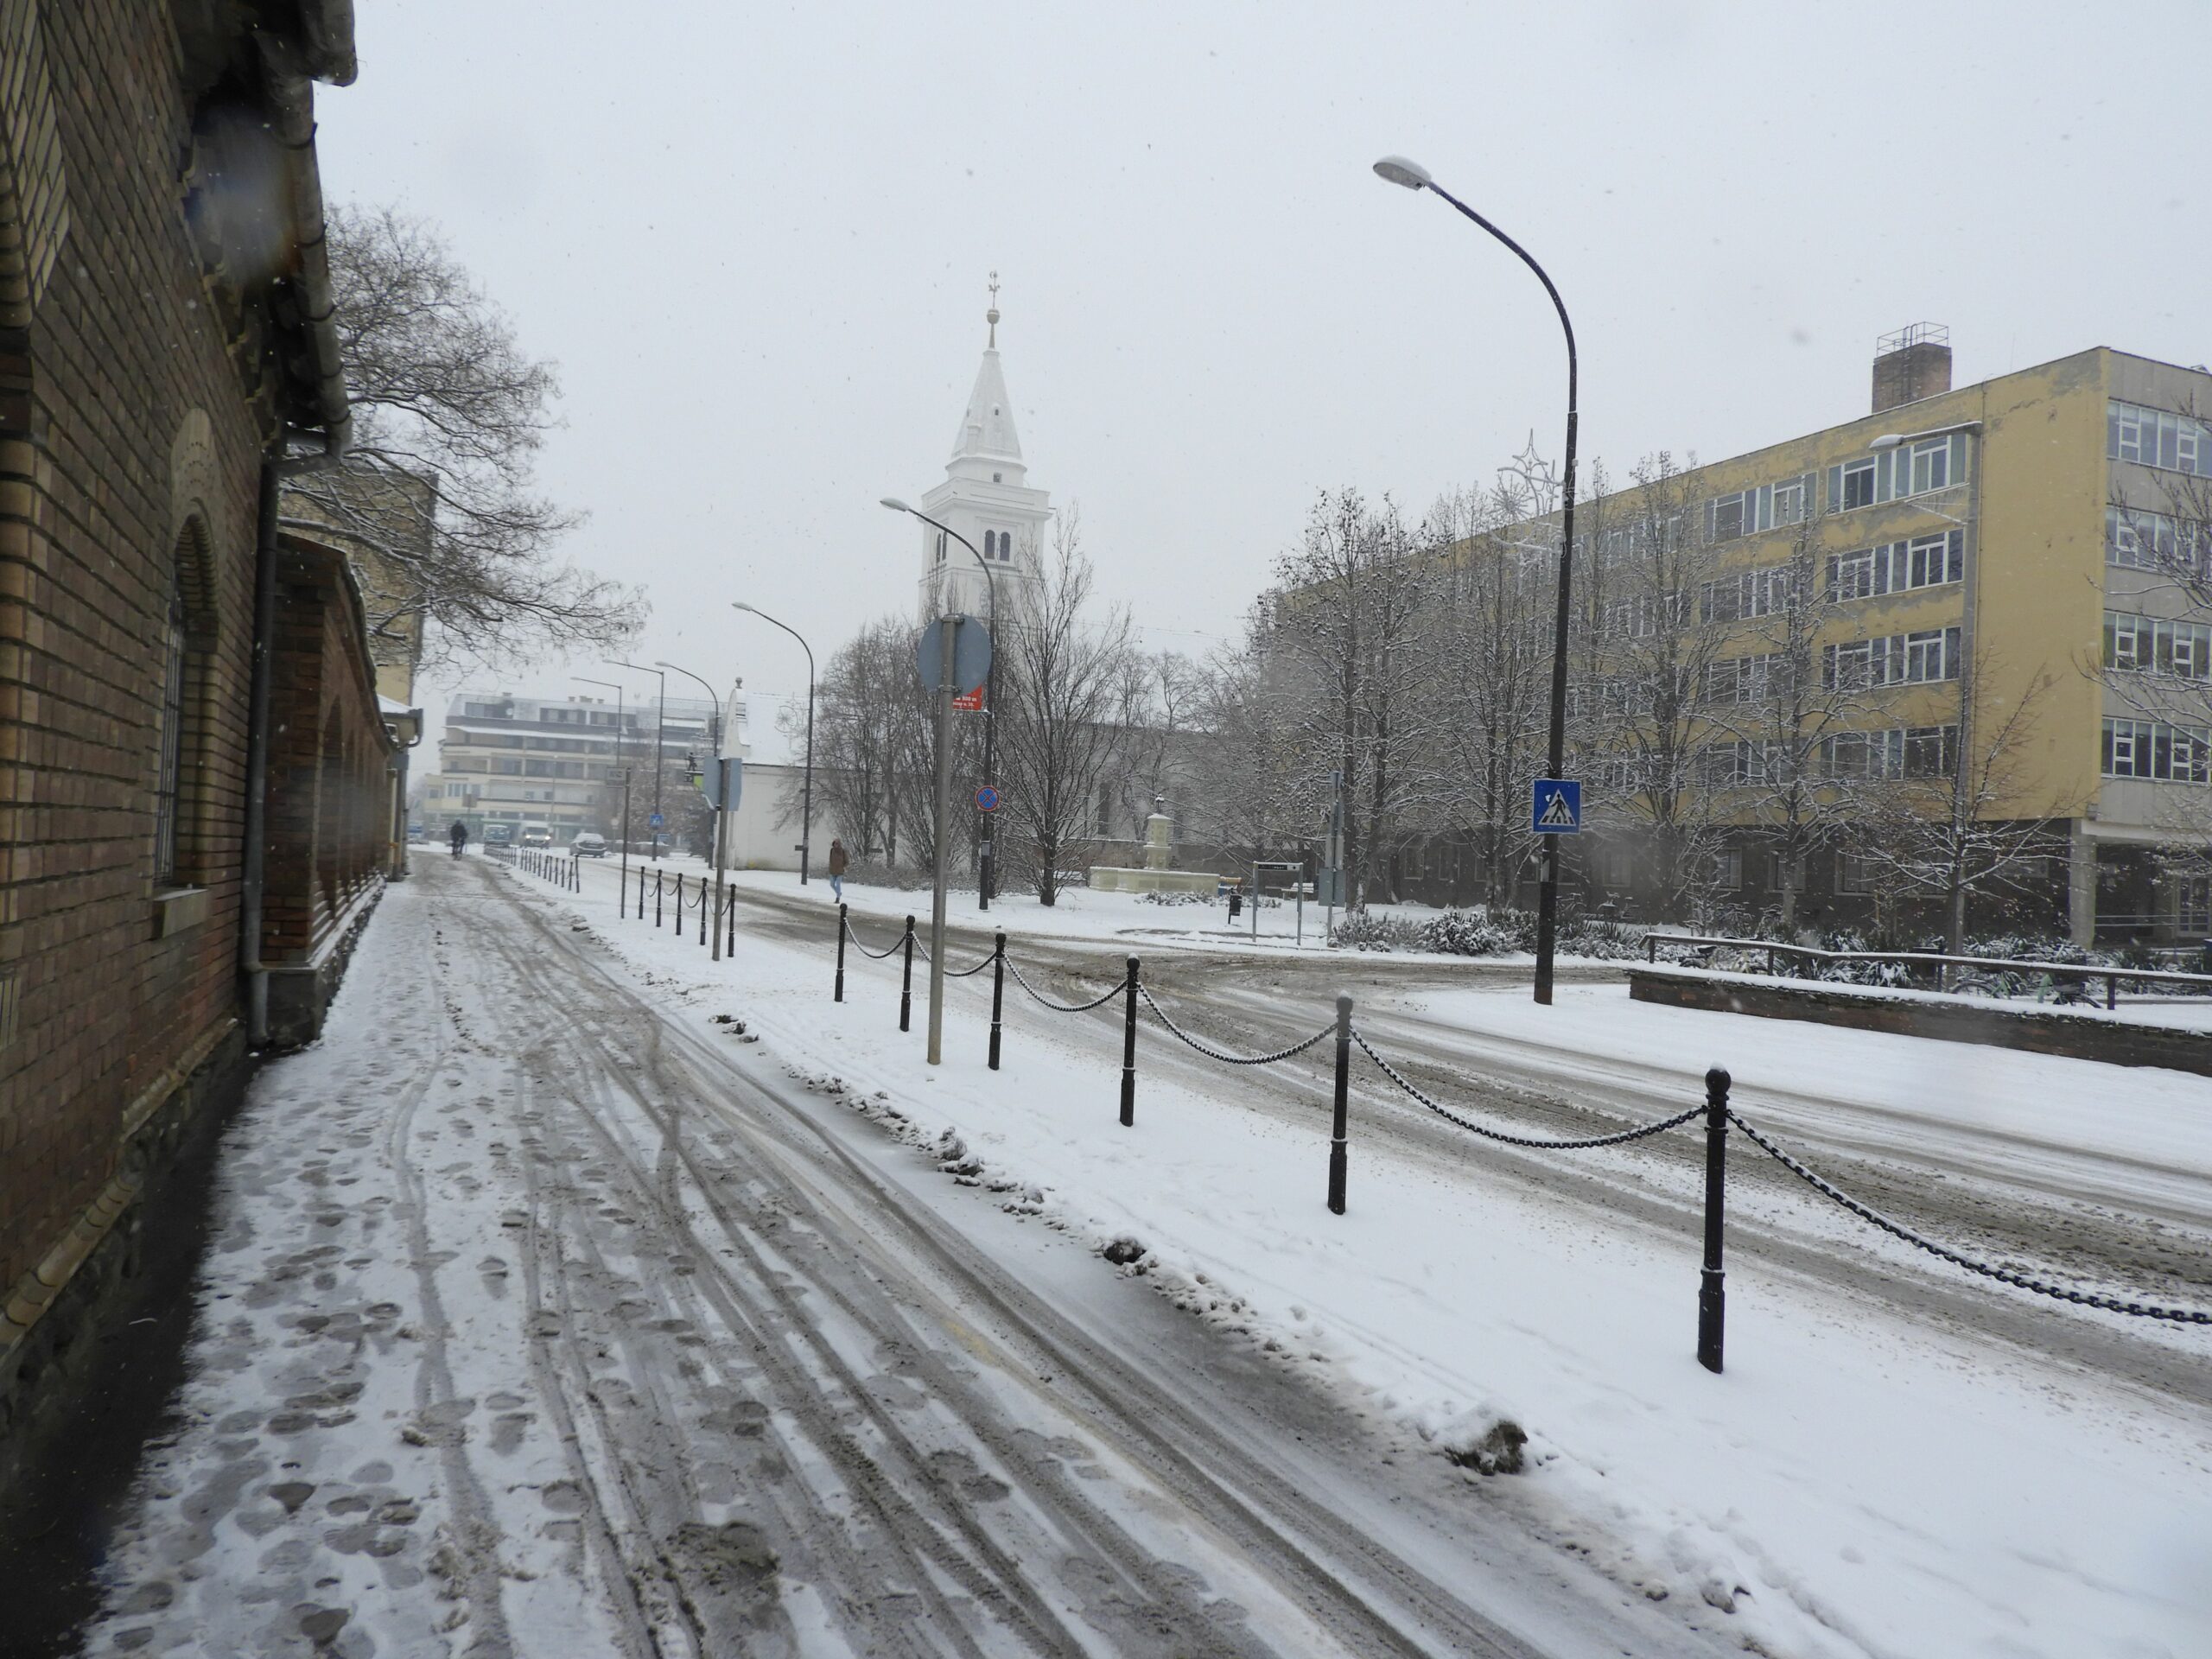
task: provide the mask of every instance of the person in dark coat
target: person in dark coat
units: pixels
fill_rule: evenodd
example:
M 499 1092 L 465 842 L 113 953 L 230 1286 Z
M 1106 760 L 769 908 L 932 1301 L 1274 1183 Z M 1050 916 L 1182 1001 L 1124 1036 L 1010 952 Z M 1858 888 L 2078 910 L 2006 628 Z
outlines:
M 451 825 L 448 834 L 453 855 L 458 857 L 462 855 L 467 838 L 467 831 L 465 823 L 457 819 Z
M 834 897 L 839 903 L 842 901 L 842 880 L 849 863 L 849 856 L 841 839 L 833 838 L 829 852 L 827 868 Z

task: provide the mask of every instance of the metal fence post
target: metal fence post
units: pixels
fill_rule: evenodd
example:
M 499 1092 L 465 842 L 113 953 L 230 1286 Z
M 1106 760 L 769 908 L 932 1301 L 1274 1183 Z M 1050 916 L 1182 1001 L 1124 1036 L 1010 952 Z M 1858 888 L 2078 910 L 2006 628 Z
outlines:
M 710 884 L 706 875 L 702 874 L 698 889 L 699 918 L 696 944 L 703 948 L 709 944 L 708 936 Z
M 734 953 L 735 935 L 735 920 L 733 884 L 728 885 L 725 903 L 725 915 L 727 918 L 727 931 L 724 949 L 726 956 Z
M 1140 974 L 1140 959 L 1133 956 L 1127 959 L 1124 1046 L 1120 1104 L 1120 1122 L 1123 1127 L 1133 1126 L 1135 1080 L 1135 1068 Z
M 1346 1206 L 1348 1103 L 1352 1001 L 1349 994 L 1340 994 L 1337 1001 L 1337 1035 L 1332 1132 L 1329 1162 L 1328 1210 L 1343 1216 Z
M 915 918 L 910 914 L 906 917 L 903 943 L 904 963 L 899 1014 L 899 1028 L 902 1033 L 910 1031 L 913 952 L 915 943 Z
M 656 871 L 653 891 L 655 923 L 657 930 L 664 925 L 664 882 L 661 874 Z
M 996 1070 L 1001 1066 L 1002 1006 L 1006 935 L 1001 931 L 995 935 L 994 967 L 994 991 L 988 1045 L 988 1069 Z
M 845 956 L 847 932 L 847 906 L 840 902 L 837 910 L 836 963 L 832 1001 L 842 1002 L 844 999 Z
M 1730 1074 L 1716 1066 L 1707 1072 L 1707 1150 L 1704 1256 L 1699 1299 L 1698 1363 L 1716 1375 L 1722 1371 L 1725 1324 L 1725 1293 L 1723 1263 L 1723 1214 Z

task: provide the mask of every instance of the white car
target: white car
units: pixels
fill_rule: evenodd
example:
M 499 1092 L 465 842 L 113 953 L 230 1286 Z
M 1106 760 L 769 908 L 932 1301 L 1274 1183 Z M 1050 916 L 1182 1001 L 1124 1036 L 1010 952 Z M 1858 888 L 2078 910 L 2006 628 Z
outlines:
M 594 832 L 579 832 L 572 842 L 570 850 L 575 856 L 602 858 L 608 855 L 609 848 L 604 836 Z

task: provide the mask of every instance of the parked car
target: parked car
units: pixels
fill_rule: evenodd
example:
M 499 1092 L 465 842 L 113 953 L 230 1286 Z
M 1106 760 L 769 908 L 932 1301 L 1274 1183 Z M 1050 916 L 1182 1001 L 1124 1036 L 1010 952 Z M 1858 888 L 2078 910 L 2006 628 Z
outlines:
M 526 849 L 544 849 L 551 847 L 555 839 L 550 826 L 543 823 L 525 823 L 521 828 L 518 844 Z
M 512 845 L 514 838 L 512 825 L 500 823 L 493 823 L 485 825 L 481 839 L 486 847 L 501 847 Z
M 604 836 L 597 833 L 586 831 L 578 834 L 571 844 L 572 854 L 579 857 L 603 858 L 608 855 L 609 846 Z

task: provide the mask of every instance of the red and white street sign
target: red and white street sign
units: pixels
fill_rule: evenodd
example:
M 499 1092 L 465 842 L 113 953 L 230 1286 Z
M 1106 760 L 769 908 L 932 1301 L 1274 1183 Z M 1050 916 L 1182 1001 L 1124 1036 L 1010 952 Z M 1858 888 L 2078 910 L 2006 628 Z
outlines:
M 979 712 L 984 708 L 984 687 L 979 686 L 970 691 L 956 694 L 951 704 L 955 710 L 964 712 Z

